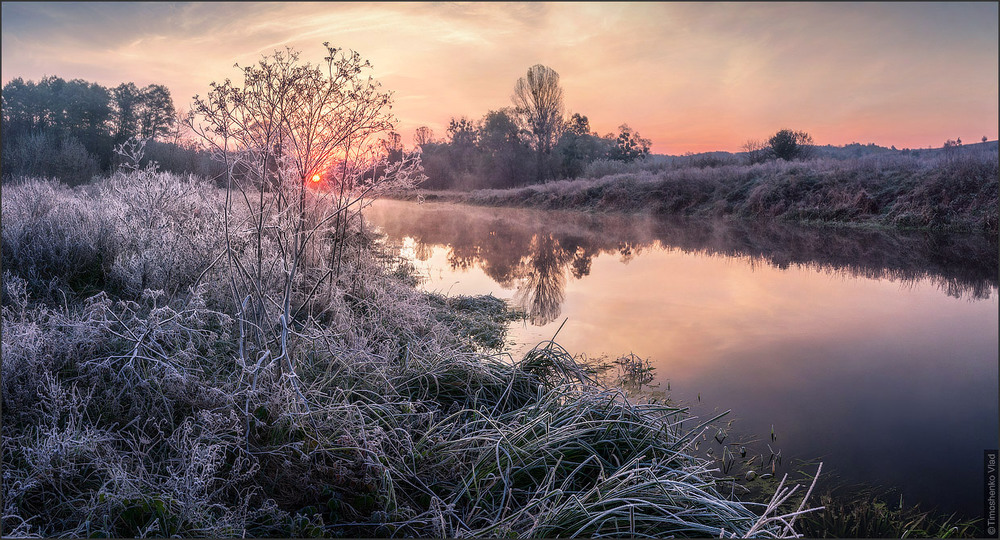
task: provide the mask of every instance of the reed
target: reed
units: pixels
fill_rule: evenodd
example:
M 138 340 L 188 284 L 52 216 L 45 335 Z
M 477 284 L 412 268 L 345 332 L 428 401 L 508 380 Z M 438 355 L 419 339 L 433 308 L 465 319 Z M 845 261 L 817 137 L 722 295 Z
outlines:
M 958 516 L 923 510 L 918 506 L 905 504 L 901 495 L 897 501 L 891 501 L 889 492 L 869 487 L 861 489 L 854 487 L 848 491 L 843 487 L 823 492 L 818 498 L 825 510 L 802 517 L 799 529 L 805 536 L 819 538 L 975 538 L 983 536 L 982 519 L 963 519 Z

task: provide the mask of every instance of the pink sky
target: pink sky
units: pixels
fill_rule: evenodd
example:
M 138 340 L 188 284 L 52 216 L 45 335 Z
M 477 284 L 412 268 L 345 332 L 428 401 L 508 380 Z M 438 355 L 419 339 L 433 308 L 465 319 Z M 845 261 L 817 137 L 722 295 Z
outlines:
M 560 73 L 567 113 L 579 112 L 589 117 L 592 127 L 603 135 L 625 122 L 653 142 L 653 152 L 668 154 L 717 150 L 738 151 L 745 139 L 764 138 L 785 127 L 810 132 L 817 144 L 875 143 L 899 148 L 936 146 L 959 136 L 967 143 L 998 136 L 998 8 L 996 3 L 332 3 L 123 3 L 3 2 L 2 7 L 2 82 L 18 77 L 37 80 L 46 75 L 84 79 L 112 87 L 122 82 L 167 84 L 178 107 L 186 110 L 194 93 L 206 94 L 212 81 L 239 77 L 233 62 L 248 63 L 285 45 L 301 50 L 303 59 L 318 63 L 325 54 L 321 42 L 355 50 L 374 64 L 373 75 L 396 94 L 394 110 L 404 142 L 411 145 L 413 129 L 425 124 L 441 137 L 451 117 L 479 118 L 492 109 L 508 106 L 515 82 L 532 64 L 543 63 Z

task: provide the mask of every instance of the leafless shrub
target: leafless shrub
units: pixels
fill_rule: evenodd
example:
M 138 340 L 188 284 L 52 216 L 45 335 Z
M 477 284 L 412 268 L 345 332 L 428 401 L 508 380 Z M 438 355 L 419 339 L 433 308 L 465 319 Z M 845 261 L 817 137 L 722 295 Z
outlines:
M 741 147 L 746 154 L 746 158 L 751 165 L 765 162 L 772 157 L 770 145 L 765 141 L 758 139 L 748 139 Z
M 130 297 L 136 297 L 148 288 L 165 290 L 172 297 L 192 286 L 215 258 L 222 254 L 224 244 L 219 232 L 222 227 L 222 199 L 204 181 L 191 176 L 182 177 L 169 173 L 157 173 L 150 169 L 142 169 L 127 173 L 115 173 L 99 185 L 98 204 L 114 231 L 115 248 L 108 273 L 110 285 Z
M 3 220 L 2 233 L 4 268 L 14 272 L 26 281 L 32 292 L 52 291 L 61 284 L 73 290 L 95 289 L 103 285 L 104 267 L 103 255 L 108 249 L 108 224 L 102 220 L 101 214 L 85 201 L 75 196 L 71 190 L 53 181 L 27 179 L 5 188 L 2 203 Z
M 155 172 L 156 165 L 152 163 L 143 168 L 140 163 L 144 156 L 146 144 L 151 140 L 137 135 L 124 141 L 115 147 L 115 152 L 119 157 L 119 172 L 126 174 L 134 174 L 146 168 L 150 172 Z

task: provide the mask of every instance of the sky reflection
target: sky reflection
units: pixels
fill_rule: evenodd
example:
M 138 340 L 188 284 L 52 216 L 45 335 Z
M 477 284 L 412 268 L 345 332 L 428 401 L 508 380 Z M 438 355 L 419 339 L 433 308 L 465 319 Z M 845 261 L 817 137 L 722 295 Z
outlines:
M 704 418 L 731 408 L 735 432 L 767 442 L 773 424 L 786 460 L 822 458 L 846 481 L 872 481 L 900 487 L 906 500 L 977 515 L 981 450 L 996 445 L 998 329 L 996 245 L 985 239 L 843 231 L 740 231 L 718 225 L 672 225 L 641 220 L 537 212 L 384 202 L 368 213 L 367 218 L 388 234 L 388 241 L 406 242 L 418 268 L 429 272 L 424 288 L 453 294 L 494 294 L 530 309 L 546 303 L 532 318 L 511 328 L 515 358 L 540 340 L 549 339 L 566 318 L 557 340 L 572 353 L 614 358 L 631 352 L 651 360 L 660 390 Z

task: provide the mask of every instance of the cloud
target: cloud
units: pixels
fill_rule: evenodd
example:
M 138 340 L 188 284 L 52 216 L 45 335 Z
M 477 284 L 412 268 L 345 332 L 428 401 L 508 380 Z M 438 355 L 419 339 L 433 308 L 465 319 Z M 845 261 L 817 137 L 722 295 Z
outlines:
M 626 122 L 654 142 L 654 152 L 737 150 L 742 141 L 786 126 L 811 131 L 818 143 L 876 142 L 901 146 L 927 146 L 960 135 L 997 137 L 997 5 L 982 3 L 706 3 L 268 3 L 37 3 L 2 4 L 3 80 L 56 75 L 114 85 L 124 81 L 166 84 L 182 108 L 194 93 L 206 93 L 210 81 L 237 76 L 233 62 L 248 63 L 277 48 L 294 47 L 314 63 L 322 58 L 321 41 L 356 50 L 373 63 L 374 75 L 398 96 L 396 112 L 404 126 L 444 126 L 451 116 L 480 117 L 489 110 L 507 106 L 514 83 L 531 64 L 544 63 L 560 73 L 568 111 L 585 113 L 602 134 Z

